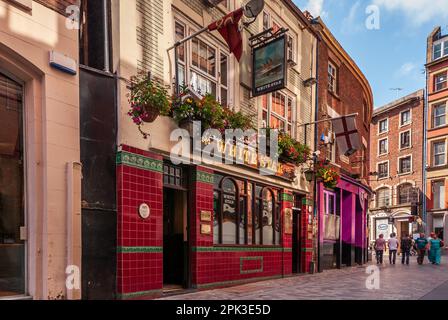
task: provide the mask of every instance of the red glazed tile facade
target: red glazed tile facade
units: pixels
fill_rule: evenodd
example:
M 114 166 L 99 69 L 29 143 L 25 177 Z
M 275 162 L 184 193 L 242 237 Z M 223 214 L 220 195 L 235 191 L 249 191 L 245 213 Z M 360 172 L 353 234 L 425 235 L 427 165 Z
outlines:
M 117 297 L 121 299 L 132 299 L 152 297 L 161 295 L 163 290 L 163 160 L 161 156 L 123 145 L 117 156 L 118 223 L 117 228 L 118 238 L 117 261 Z M 191 287 L 201 289 L 226 286 L 250 281 L 288 276 L 292 274 L 292 235 L 286 233 L 283 221 L 285 209 L 293 209 L 293 193 L 283 189 L 281 205 L 282 235 L 281 246 L 216 246 L 213 242 L 213 222 L 201 222 L 201 211 L 213 212 L 214 171 L 199 165 L 192 170 L 192 182 L 189 186 L 190 190 L 189 209 L 189 270 Z M 308 240 L 308 235 L 312 230 L 309 224 L 308 215 L 303 215 L 301 220 L 302 260 L 303 272 L 309 272 L 313 246 L 312 240 Z M 139 217 L 138 208 L 143 203 L 149 204 L 151 211 L 150 218 L 145 220 Z M 201 234 L 201 225 L 210 223 L 212 234 Z M 305 200 L 302 211 L 307 212 L 308 204 Z

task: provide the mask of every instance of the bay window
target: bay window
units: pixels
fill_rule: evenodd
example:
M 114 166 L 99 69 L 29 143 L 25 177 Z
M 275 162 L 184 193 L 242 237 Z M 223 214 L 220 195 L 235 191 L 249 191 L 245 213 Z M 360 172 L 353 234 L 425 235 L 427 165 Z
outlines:
M 271 94 L 266 95 L 262 96 L 262 111 L 263 127 L 267 127 L 277 129 L 286 132 L 292 136 L 294 136 L 295 132 L 293 125 L 295 121 L 295 108 L 294 99 L 290 96 L 278 91 Z
M 226 51 L 208 42 L 203 39 L 195 38 L 178 47 L 178 71 L 179 85 L 184 86 L 188 85 L 194 90 L 201 95 L 209 94 L 213 96 L 224 105 L 227 105 L 229 100 L 229 57 Z M 175 25 L 175 40 L 178 41 L 195 32 L 195 30 L 182 22 L 176 20 Z

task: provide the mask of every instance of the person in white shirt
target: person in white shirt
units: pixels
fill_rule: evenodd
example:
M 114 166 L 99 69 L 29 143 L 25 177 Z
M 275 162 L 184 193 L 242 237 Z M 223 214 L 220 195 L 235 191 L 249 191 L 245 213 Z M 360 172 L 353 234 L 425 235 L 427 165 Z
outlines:
M 394 264 L 395 266 L 396 262 L 397 252 L 399 248 L 399 242 L 396 238 L 396 234 L 394 233 L 392 233 L 389 240 L 388 239 L 389 257 L 389 261 L 391 265 Z

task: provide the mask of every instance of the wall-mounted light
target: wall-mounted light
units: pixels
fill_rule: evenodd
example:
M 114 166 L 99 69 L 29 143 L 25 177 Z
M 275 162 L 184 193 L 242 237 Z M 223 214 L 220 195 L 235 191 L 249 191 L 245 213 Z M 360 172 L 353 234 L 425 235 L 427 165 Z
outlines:
M 310 87 L 318 83 L 318 82 L 316 78 L 312 77 L 313 78 L 310 78 L 304 81 L 304 86 L 306 87 Z

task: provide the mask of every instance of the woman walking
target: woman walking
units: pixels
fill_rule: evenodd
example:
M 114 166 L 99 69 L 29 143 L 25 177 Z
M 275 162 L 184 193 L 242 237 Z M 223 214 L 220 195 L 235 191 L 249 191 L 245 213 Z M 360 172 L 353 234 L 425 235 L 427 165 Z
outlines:
M 440 265 L 441 261 L 441 248 L 445 246 L 444 245 L 443 241 L 439 239 L 435 233 L 431 233 L 431 239 L 429 242 L 430 246 L 429 253 L 430 261 L 435 265 Z

